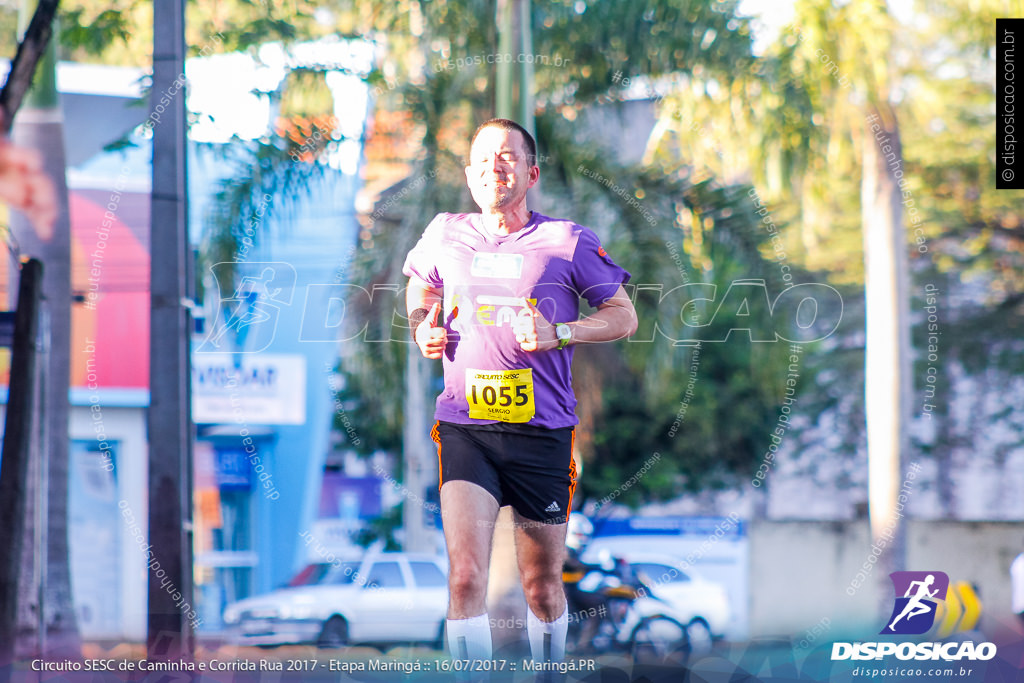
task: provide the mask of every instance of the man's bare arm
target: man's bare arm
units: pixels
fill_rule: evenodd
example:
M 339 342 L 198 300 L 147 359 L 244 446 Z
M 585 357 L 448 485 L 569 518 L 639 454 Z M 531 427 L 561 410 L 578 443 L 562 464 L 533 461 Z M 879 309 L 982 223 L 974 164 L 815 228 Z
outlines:
M 635 309 L 624 288 L 620 285 L 613 296 L 598 306 L 597 312 L 578 321 L 567 323 L 571 331 L 570 344 L 598 343 L 617 340 L 630 336 L 636 332 L 638 322 Z M 555 331 L 555 325 L 546 320 L 542 314 L 531 304 L 523 302 L 534 313 L 532 317 L 518 318 L 516 324 L 517 339 L 523 351 L 543 351 L 557 348 L 559 344 Z
M 443 299 L 443 290 L 432 286 L 416 277 L 411 277 L 408 284 L 406 292 L 406 298 L 407 312 L 410 313 L 419 308 L 428 309 L 435 303 L 442 303 Z
M 443 291 L 413 276 L 409 281 L 406 292 L 406 304 L 414 339 L 425 357 L 433 359 L 441 359 L 447 340 L 447 333 L 444 327 L 437 324 L 443 305 Z
M 597 343 L 617 340 L 631 336 L 636 332 L 638 325 L 637 315 L 634 306 L 621 284 L 615 294 L 609 299 L 598 306 L 597 312 L 576 322 L 567 323 L 574 333 L 570 343 Z

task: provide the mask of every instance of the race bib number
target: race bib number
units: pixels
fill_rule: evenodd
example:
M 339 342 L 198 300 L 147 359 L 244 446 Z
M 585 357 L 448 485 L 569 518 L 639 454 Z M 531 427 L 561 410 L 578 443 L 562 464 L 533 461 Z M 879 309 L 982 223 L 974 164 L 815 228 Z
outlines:
M 474 419 L 493 420 L 515 423 L 526 423 L 535 415 L 534 388 L 531 368 L 501 371 L 466 369 L 466 395 L 469 408 L 469 417 Z

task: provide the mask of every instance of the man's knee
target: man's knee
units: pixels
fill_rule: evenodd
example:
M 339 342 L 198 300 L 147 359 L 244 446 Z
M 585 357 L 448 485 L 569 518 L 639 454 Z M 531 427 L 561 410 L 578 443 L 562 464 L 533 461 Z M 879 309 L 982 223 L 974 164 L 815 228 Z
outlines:
M 545 612 L 557 611 L 565 600 L 564 588 L 561 579 L 561 572 L 551 572 L 531 572 L 523 575 L 523 588 L 526 599 L 529 605 L 537 610 Z
M 452 565 L 449 572 L 449 590 L 452 596 L 461 599 L 472 599 L 485 595 L 487 586 L 487 573 L 469 564 Z

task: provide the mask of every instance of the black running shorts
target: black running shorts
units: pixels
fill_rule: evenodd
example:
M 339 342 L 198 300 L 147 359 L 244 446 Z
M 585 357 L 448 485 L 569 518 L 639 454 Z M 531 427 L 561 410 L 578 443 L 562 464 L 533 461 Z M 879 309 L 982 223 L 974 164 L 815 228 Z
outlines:
M 572 457 L 574 428 L 549 429 L 531 426 L 506 424 L 464 425 L 438 421 L 430 434 L 438 447 L 440 485 L 453 480 L 469 481 L 482 487 L 494 497 L 500 506 L 510 505 L 524 517 L 530 520 L 550 524 L 566 523 L 576 483 L 576 468 Z

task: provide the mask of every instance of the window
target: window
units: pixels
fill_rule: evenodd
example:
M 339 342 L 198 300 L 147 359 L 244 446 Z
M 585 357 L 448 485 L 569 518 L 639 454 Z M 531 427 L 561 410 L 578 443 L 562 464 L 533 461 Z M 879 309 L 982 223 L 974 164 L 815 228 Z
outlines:
M 415 582 L 417 586 L 422 588 L 433 587 L 447 587 L 447 580 L 443 572 L 439 569 L 437 565 L 431 562 L 411 562 L 410 564 Z
M 368 577 L 367 584 L 367 588 L 376 588 L 393 589 L 405 587 L 405 582 L 398 562 L 378 562 L 373 565 Z
M 218 493 L 221 522 L 220 526 L 211 529 L 212 545 L 211 550 L 218 552 L 227 550 L 227 557 L 231 556 L 233 551 L 251 551 L 253 533 L 251 496 L 249 490 L 237 489 L 220 489 Z M 223 586 L 224 604 L 220 605 L 221 610 L 227 604 L 252 595 L 255 573 L 250 563 L 230 560 L 223 565 L 215 568 L 215 585 Z
M 120 442 L 89 438 L 71 440 L 68 458 L 68 507 L 67 532 L 74 605 L 79 627 L 84 637 L 100 639 L 119 638 L 122 633 L 121 557 L 125 543 L 135 552 L 146 529 L 146 510 L 119 506 Z
M 329 569 L 320 582 L 325 585 L 345 585 L 352 584 L 355 580 L 360 564 L 358 561 L 354 562 L 341 562 L 336 568 L 328 565 Z

